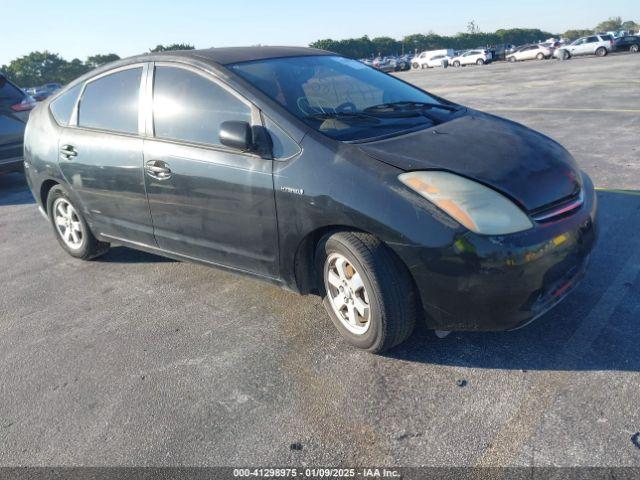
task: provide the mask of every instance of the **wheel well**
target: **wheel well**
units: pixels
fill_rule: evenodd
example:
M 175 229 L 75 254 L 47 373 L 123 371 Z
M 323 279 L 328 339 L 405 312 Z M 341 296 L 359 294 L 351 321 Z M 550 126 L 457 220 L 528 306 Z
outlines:
M 335 233 L 341 231 L 348 231 L 365 233 L 373 235 L 369 232 L 349 226 L 335 225 L 320 228 L 309 233 L 300 243 L 296 252 L 294 263 L 294 270 L 296 283 L 298 290 L 301 294 L 307 294 L 318 293 L 321 291 L 320 287 L 317 283 L 319 279 L 316 269 L 315 260 L 315 255 L 316 249 L 320 241 L 325 235 Z M 391 253 L 409 272 L 411 279 L 415 287 L 415 281 L 407 266 L 392 248 L 385 244 Z
M 43 209 L 44 209 L 46 213 L 47 207 L 47 201 L 48 195 L 50 191 L 54 186 L 58 184 L 55 180 L 47 180 L 42 183 L 40 190 L 40 197 Z

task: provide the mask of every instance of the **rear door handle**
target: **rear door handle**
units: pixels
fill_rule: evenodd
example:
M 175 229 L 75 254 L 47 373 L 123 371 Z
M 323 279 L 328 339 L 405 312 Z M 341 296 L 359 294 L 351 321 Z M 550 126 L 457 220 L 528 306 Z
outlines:
M 156 179 L 161 180 L 169 179 L 171 175 L 171 171 L 169 167 L 164 161 L 158 160 L 151 160 L 145 163 L 145 169 L 148 175 Z
M 60 154 L 61 158 L 68 160 L 75 158 L 78 154 L 74 146 L 70 145 L 66 144 L 68 145 L 63 145 L 60 149 Z

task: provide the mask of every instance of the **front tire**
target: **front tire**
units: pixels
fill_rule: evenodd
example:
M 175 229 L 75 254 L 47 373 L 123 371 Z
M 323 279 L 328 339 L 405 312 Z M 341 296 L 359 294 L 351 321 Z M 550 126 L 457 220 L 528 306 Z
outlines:
M 508 57 L 508 61 L 511 63 L 515 63 L 516 62 L 516 58 L 512 56 L 510 57 Z
M 632 45 L 631 44 L 629 51 L 632 53 L 638 53 L 639 49 L 640 51 L 640 46 L 636 44 Z
M 47 212 L 57 240 L 63 249 L 70 255 L 76 258 L 87 260 L 100 256 L 109 250 L 110 244 L 97 240 L 90 230 L 87 223 L 68 193 L 62 186 L 56 185 L 50 191 L 47 198 Z
M 343 338 L 352 345 L 364 350 L 375 353 L 387 350 L 406 340 L 413 331 L 418 309 L 416 292 L 411 278 L 406 268 L 381 241 L 371 235 L 359 232 L 339 232 L 324 237 L 319 243 L 316 253 L 316 261 L 317 271 L 322 273 L 321 279 L 323 303 L 334 324 Z
M 570 54 L 565 50 L 562 50 L 561 54 L 560 55 L 560 59 L 564 61 L 569 59 L 570 58 Z

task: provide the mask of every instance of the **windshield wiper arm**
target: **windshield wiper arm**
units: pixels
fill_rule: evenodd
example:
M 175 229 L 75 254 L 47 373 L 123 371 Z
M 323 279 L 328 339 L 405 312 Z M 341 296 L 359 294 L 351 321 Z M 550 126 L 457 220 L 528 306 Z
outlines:
M 381 120 L 374 115 L 368 113 L 362 112 L 326 112 L 324 113 L 317 113 L 305 116 L 304 119 L 310 119 L 323 120 L 332 119 L 348 121 L 362 121 L 370 123 L 374 120 L 376 124 Z
M 417 112 L 419 115 L 421 110 L 428 109 L 439 109 L 451 112 L 457 111 L 459 108 L 449 105 L 423 102 L 407 101 L 400 101 L 398 102 L 393 102 L 376 105 L 367 108 L 363 111 L 370 113 L 377 112 L 383 113 L 390 112 L 388 113 L 401 111 L 408 112 Z

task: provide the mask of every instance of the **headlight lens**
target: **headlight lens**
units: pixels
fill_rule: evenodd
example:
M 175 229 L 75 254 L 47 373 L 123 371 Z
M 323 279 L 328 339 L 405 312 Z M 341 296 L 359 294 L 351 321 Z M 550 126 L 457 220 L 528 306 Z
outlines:
M 421 171 L 401 174 L 399 180 L 416 192 L 443 210 L 458 222 L 473 232 L 488 235 L 500 235 L 518 232 L 530 229 L 534 226 L 525 213 L 506 197 L 495 191 L 481 184 L 460 176 L 445 171 Z

